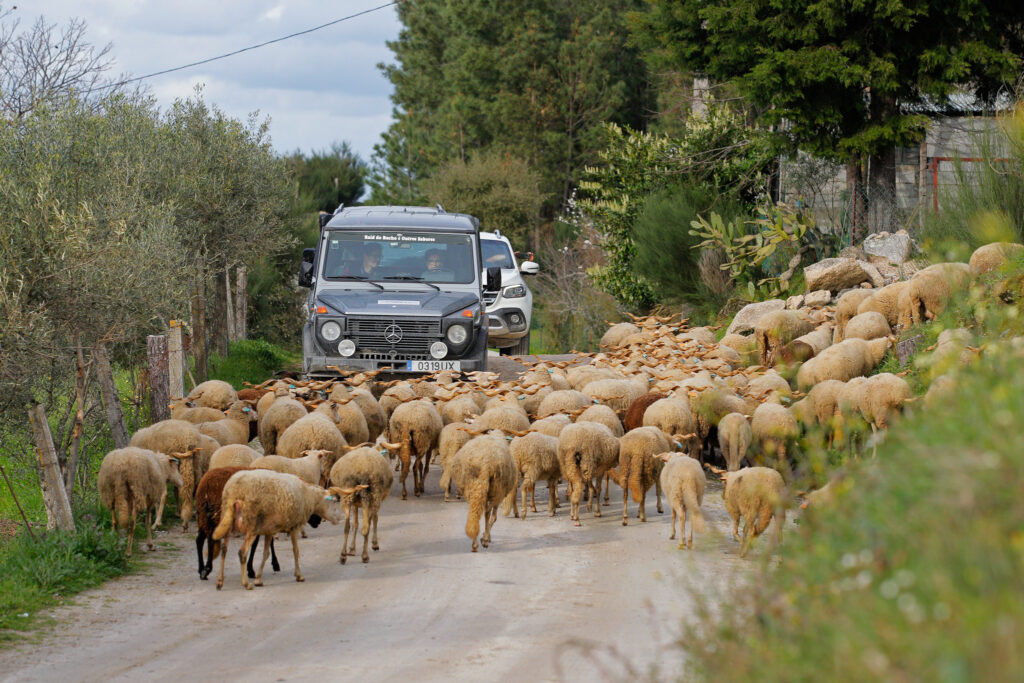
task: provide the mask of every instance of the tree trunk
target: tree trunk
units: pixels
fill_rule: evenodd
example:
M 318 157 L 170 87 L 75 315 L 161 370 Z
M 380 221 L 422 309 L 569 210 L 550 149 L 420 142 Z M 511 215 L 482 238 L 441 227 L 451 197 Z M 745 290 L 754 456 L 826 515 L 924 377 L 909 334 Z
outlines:
M 163 335 L 149 335 L 147 340 L 148 378 L 149 376 L 150 394 L 151 422 L 156 422 L 170 418 L 169 409 L 168 354 L 167 337 Z
M 68 461 L 64 471 L 64 479 L 65 489 L 69 498 L 73 495 L 74 476 L 77 468 L 84 425 L 85 406 L 87 382 L 86 365 L 80 339 L 76 339 L 76 359 L 77 365 L 76 372 L 75 395 L 76 407 Z
M 198 265 L 197 282 L 194 291 L 192 306 L 192 335 L 191 344 L 195 361 L 195 373 L 199 382 L 205 381 L 208 375 L 207 334 L 205 321 L 206 311 L 206 278 L 204 265 L 201 261 Z
M 859 158 L 846 161 L 846 185 L 848 197 L 849 217 L 848 223 L 851 231 L 851 243 L 857 243 L 862 239 L 865 233 L 865 194 L 863 186 L 861 162 Z
M 211 341 L 211 351 L 223 357 L 227 355 L 228 332 L 226 302 L 227 298 L 226 285 L 227 272 L 219 271 L 214 274 L 214 282 L 213 305 L 208 318 L 210 328 L 208 337 Z
M 226 267 L 224 273 L 225 312 L 226 330 L 226 342 L 229 343 L 236 340 L 235 304 L 233 300 L 233 287 L 231 281 L 231 269 Z
M 871 156 L 868 192 L 869 231 L 873 233 L 896 230 L 898 199 L 896 193 L 896 151 L 894 147 L 887 147 L 878 154 Z
M 112 370 L 104 345 L 100 344 L 92 352 L 93 358 L 96 362 L 98 380 L 100 385 L 104 406 L 114 443 L 117 448 L 126 448 L 130 442 L 130 438 L 125 424 L 120 397 L 117 390 Z
M 40 404 L 29 410 L 29 417 L 32 425 L 41 475 L 41 486 L 48 519 L 47 529 L 58 528 L 62 530 L 74 531 L 75 526 L 70 504 L 61 474 L 54 444 L 44 409 Z
M 170 398 L 180 398 L 186 395 L 184 387 L 184 356 L 181 321 L 177 320 L 172 320 L 169 325 L 168 340 L 168 389 Z
M 247 270 L 244 265 L 238 267 L 236 273 L 236 283 L 235 304 L 236 308 L 235 317 L 236 341 L 247 339 Z

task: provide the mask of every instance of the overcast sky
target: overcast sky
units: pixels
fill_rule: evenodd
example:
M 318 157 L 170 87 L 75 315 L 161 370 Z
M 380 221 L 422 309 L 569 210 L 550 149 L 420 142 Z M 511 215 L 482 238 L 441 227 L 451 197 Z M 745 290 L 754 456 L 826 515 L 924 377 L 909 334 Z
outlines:
M 203 84 L 206 99 L 234 118 L 242 118 L 256 110 L 270 119 L 270 132 L 275 147 L 281 151 L 325 149 L 334 141 L 347 141 L 364 160 L 369 160 L 374 145 L 390 122 L 390 84 L 376 65 L 393 57 L 385 42 L 397 38 L 400 26 L 393 6 L 301 36 L 209 64 L 145 80 L 163 109 L 177 97 L 190 96 L 196 84 Z M 15 15 L 27 27 L 41 14 L 51 22 L 63 25 L 74 16 L 86 20 L 88 41 L 97 46 L 112 43 L 113 75 L 125 72 L 138 76 L 229 52 L 312 27 L 384 4 L 387 0 L 147 0 L 36 0 L 2 4 L 6 8 L 16 3 Z

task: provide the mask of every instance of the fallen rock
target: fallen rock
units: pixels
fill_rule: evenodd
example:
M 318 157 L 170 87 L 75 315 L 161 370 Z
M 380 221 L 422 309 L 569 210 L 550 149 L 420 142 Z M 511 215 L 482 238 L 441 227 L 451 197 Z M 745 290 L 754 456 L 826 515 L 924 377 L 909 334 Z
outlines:
M 924 339 L 923 335 L 918 335 L 897 343 L 896 348 L 896 352 L 900 367 L 906 365 L 911 356 L 913 356 Z
M 846 288 L 855 287 L 862 282 L 871 281 L 871 277 L 865 270 L 860 261 L 850 258 L 829 258 L 807 266 L 804 270 L 805 278 L 808 291 L 827 290 L 834 293 Z
M 900 230 L 892 234 L 885 232 L 869 235 L 863 242 L 863 249 L 867 254 L 884 257 L 892 264 L 901 264 L 908 259 L 914 248 L 913 240 L 905 230 Z
M 804 295 L 796 295 L 790 297 L 786 300 L 786 304 L 785 308 L 789 310 L 795 310 L 801 308 L 804 303 Z
M 773 299 L 765 301 L 749 304 L 740 310 L 736 315 L 727 330 L 726 334 L 743 334 L 752 331 L 760 318 L 769 313 L 774 311 L 783 310 L 786 306 L 786 301 L 779 299 Z
M 861 261 L 860 264 L 869 277 L 872 287 L 877 288 L 883 287 L 887 284 L 886 279 L 881 273 L 879 268 L 872 264 L 867 262 Z
M 807 307 L 816 307 L 828 305 L 832 300 L 832 293 L 828 290 L 823 289 L 819 290 L 813 291 L 804 296 L 803 301 L 803 305 Z

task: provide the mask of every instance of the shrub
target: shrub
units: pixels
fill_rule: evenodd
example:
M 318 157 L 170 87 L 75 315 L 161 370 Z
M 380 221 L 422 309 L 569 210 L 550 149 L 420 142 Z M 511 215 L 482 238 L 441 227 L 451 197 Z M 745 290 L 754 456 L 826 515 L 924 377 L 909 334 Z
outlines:
M 228 357 L 214 356 L 211 360 L 211 379 L 220 379 L 228 382 L 237 388 L 242 388 L 244 381 L 255 384 L 265 380 L 275 372 L 298 364 L 302 361 L 299 356 L 261 339 L 249 339 L 230 343 Z

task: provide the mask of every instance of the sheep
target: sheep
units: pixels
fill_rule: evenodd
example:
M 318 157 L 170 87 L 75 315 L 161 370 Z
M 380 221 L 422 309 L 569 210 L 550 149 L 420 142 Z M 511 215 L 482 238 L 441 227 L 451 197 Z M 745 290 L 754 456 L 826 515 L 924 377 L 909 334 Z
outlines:
M 671 450 L 671 444 L 663 432 L 656 426 L 644 426 L 631 431 L 623 436 L 619 441 L 618 475 L 623 489 L 623 510 L 622 525 L 627 526 L 627 507 L 629 494 L 639 504 L 638 518 L 646 523 L 645 496 L 651 485 L 656 486 L 657 511 L 662 513 L 660 474 L 664 462 L 654 456 Z
M 877 429 L 886 429 L 892 417 L 899 414 L 905 404 L 912 400 L 912 392 L 908 384 L 903 378 L 891 373 L 881 373 L 868 379 L 861 394 L 859 409 L 864 418 L 871 426 L 873 434 L 877 434 Z
M 833 425 L 833 421 L 837 408 L 837 403 L 839 394 L 845 385 L 841 380 L 825 380 L 816 384 L 810 389 L 808 396 L 812 405 L 815 419 L 817 423 L 830 430 Z
M 748 416 L 737 412 L 732 412 L 722 417 L 718 424 L 718 438 L 723 457 L 726 462 L 728 471 L 735 471 L 739 469 L 741 461 L 746 455 L 753 438 Z
M 503 406 L 499 406 L 484 411 L 481 415 L 470 422 L 474 430 L 485 431 L 496 429 L 506 432 L 519 432 L 529 430 L 530 422 L 524 413 L 514 408 Z
M 294 422 L 307 415 L 306 407 L 300 401 L 284 396 L 278 396 L 264 414 L 261 415 L 259 422 L 259 439 L 265 453 L 271 454 L 278 453 L 277 441 L 287 428 Z
M 194 387 L 187 397 L 196 405 L 208 407 L 223 411 L 227 410 L 238 398 L 236 391 L 229 383 L 219 380 L 208 380 Z
M 537 411 L 537 417 L 542 418 L 558 413 L 568 413 L 588 407 L 595 402 L 582 392 L 577 390 L 554 391 L 543 399 Z
M 758 345 L 760 364 L 766 366 L 773 364 L 776 351 L 783 346 L 812 331 L 813 327 L 802 311 L 780 310 L 768 313 L 759 320 L 755 326 L 754 335 Z
M 753 334 L 749 335 L 744 335 L 734 333 L 725 335 L 718 345 L 733 349 L 740 357 L 742 364 L 747 366 L 759 363 L 759 353 L 757 339 Z
M 619 450 L 619 442 L 603 424 L 592 422 L 582 422 L 564 427 L 558 438 L 558 458 L 563 477 L 567 480 L 569 486 L 570 516 L 576 526 L 582 526 L 579 517 L 579 506 L 584 490 L 591 492 L 591 501 L 594 505 L 595 517 L 600 517 L 599 487 L 602 478 L 607 471 L 618 464 Z
M 557 438 L 565 427 L 572 423 L 571 417 L 562 413 L 556 413 L 547 417 L 539 419 L 532 424 L 531 430 Z
M 324 470 L 328 472 L 335 462 L 344 455 L 348 442 L 331 419 L 322 412 L 312 412 L 298 419 L 280 434 L 277 445 L 277 454 L 289 458 L 299 458 L 306 450 L 326 450 Z
M 262 573 L 269 551 L 270 542 L 276 533 L 287 532 L 291 537 L 295 567 L 295 581 L 305 581 L 299 566 L 298 535 L 301 528 L 313 514 L 336 525 L 343 515 L 340 504 L 341 490 L 334 488 L 326 490 L 306 483 L 297 477 L 268 470 L 252 470 L 235 473 L 225 484 L 222 495 L 221 518 L 212 535 L 213 541 L 222 541 L 220 570 L 217 582 L 218 591 L 223 585 L 228 533 L 233 530 L 245 534 L 239 554 L 243 587 L 250 591 L 253 587 L 245 570 L 245 555 L 257 536 L 264 535 L 266 543 L 261 563 L 254 580 L 254 585 L 262 586 Z
M 962 328 L 942 330 L 939 336 L 928 362 L 931 375 L 940 374 L 950 369 L 956 365 L 965 366 L 969 364 L 975 356 L 973 351 L 969 347 L 973 340 L 970 332 Z
M 969 283 L 971 276 L 969 266 L 959 263 L 939 263 L 931 266 L 915 274 L 900 293 L 898 304 L 899 310 L 898 324 L 903 330 L 926 320 L 932 320 L 944 310 L 947 304 L 959 290 L 963 289 Z
M 474 437 L 468 424 L 462 422 L 453 422 L 443 427 L 438 440 L 438 462 L 442 469 L 440 485 L 444 493 L 444 501 L 449 503 L 451 491 L 451 461 L 456 452 L 466 443 Z
M 701 441 L 698 432 L 697 422 L 687 403 L 677 398 L 666 398 L 652 403 L 644 414 L 643 425 L 657 427 L 670 439 L 682 438 L 682 444 L 690 454 L 695 454 L 699 457 L 701 453 Z
M 931 383 L 923 399 L 923 402 L 926 409 L 933 409 L 948 397 L 954 395 L 956 386 L 956 381 L 948 373 L 934 378 Z
M 480 531 L 480 519 L 483 514 L 485 526 L 480 542 L 485 548 L 489 546 L 491 539 L 491 528 L 496 520 L 499 503 L 510 497 L 514 502 L 517 479 L 517 467 L 504 437 L 492 433 L 476 437 L 464 445 L 453 457 L 451 468 L 453 480 L 457 488 L 462 490 L 469 506 L 465 532 L 472 541 L 472 551 L 477 553 L 478 547 L 477 537 Z
M 751 426 L 753 441 L 758 445 L 758 449 L 761 454 L 776 458 L 781 462 L 785 462 L 788 445 L 800 436 L 800 428 L 792 414 L 787 408 L 778 404 L 764 403 L 755 410 L 751 422 Z
M 613 325 L 605 332 L 600 341 L 599 344 L 602 349 L 613 349 L 621 347 L 626 339 L 641 332 L 640 328 L 631 323 L 624 322 Z
M 1024 245 L 1006 242 L 996 242 L 981 246 L 973 252 L 969 260 L 969 267 L 972 276 L 976 277 L 986 273 L 1001 269 L 1012 259 L 1020 258 L 1024 250 Z
M 623 426 L 614 410 L 608 406 L 603 404 L 597 404 L 589 407 L 576 417 L 576 422 L 597 422 L 605 425 L 617 438 L 622 436 L 624 432 Z
M 733 522 L 733 539 L 741 541 L 738 533 L 740 520 L 744 519 L 744 525 L 740 553 L 740 557 L 744 557 L 753 539 L 765 531 L 774 516 L 776 523 L 777 542 L 781 547 L 783 526 L 785 522 L 785 510 L 783 506 L 785 486 L 781 475 L 774 469 L 763 467 L 750 467 L 726 474 L 726 485 L 723 494 L 727 510 Z
M 790 397 L 792 393 L 789 382 L 772 369 L 749 381 L 744 393 L 753 398 L 779 403 L 780 399 Z
M 627 432 L 638 427 L 643 426 L 643 417 L 648 407 L 655 402 L 668 396 L 662 393 L 647 393 L 634 400 L 627 410 L 623 422 L 624 431 Z
M 210 458 L 209 469 L 229 467 L 247 468 L 262 455 L 248 446 L 240 444 L 230 444 L 230 445 L 219 447 Z
M 620 416 L 624 415 L 630 404 L 646 392 L 645 387 L 641 388 L 638 384 L 630 380 L 622 379 L 603 379 L 588 383 L 582 390 L 584 394 L 594 401 L 604 404 L 611 408 Z
M 819 355 L 805 362 L 800 368 L 797 374 L 797 384 L 800 389 L 805 390 L 822 381 L 829 379 L 846 381 L 854 377 L 867 375 L 879 364 L 890 346 L 891 338 L 881 338 L 870 340 L 854 338 L 845 340 L 826 349 Z
M 775 356 L 776 361 L 787 365 L 807 360 L 817 355 L 832 344 L 834 336 L 831 323 L 823 323 L 814 330 L 799 337 L 778 349 Z
M 402 499 L 407 499 L 406 479 L 408 475 L 411 462 L 414 476 L 414 495 L 419 496 L 423 493 L 426 474 L 428 470 L 431 451 L 436 448 L 443 425 L 442 419 L 436 409 L 428 401 L 418 400 L 399 405 L 392 413 L 389 426 L 389 432 L 393 442 L 400 444 Z
M 191 453 L 169 455 L 137 447 L 128 447 L 111 451 L 103 458 L 98 475 L 98 488 L 102 503 L 110 511 L 115 531 L 126 528 L 127 536 L 126 556 L 131 556 L 137 513 L 144 510 L 146 514 L 147 548 L 154 551 L 151 533 L 153 528 L 160 524 L 167 493 L 168 482 L 183 489 L 183 483 L 177 467 L 180 458 L 187 458 Z M 155 523 L 151 526 L 151 512 L 156 509 Z
M 193 458 L 193 466 L 195 481 L 200 481 L 205 474 L 210 468 L 209 464 L 213 454 L 221 446 L 216 440 L 206 435 L 201 434 L 200 439 L 195 456 Z
M 589 383 L 603 379 L 623 379 L 624 377 L 622 373 L 609 367 L 599 367 L 595 365 L 580 365 L 569 369 L 567 375 L 569 381 L 573 390 L 582 391 Z
M 833 442 L 842 436 L 844 429 L 852 437 L 863 423 L 861 418 L 860 407 L 862 399 L 862 395 L 868 381 L 867 377 L 855 377 L 846 382 L 836 395 L 836 413 L 833 421 L 834 429 Z
M 351 398 L 343 402 L 327 401 L 319 404 L 313 412 L 321 414 L 329 418 L 344 438 L 347 443 L 362 443 L 370 440 L 369 431 L 364 413 Z
M 413 400 L 418 397 L 410 384 L 405 383 L 392 386 L 385 390 L 379 399 L 379 403 L 388 420 L 390 420 L 391 415 L 395 408 L 402 403 Z
M 883 314 L 873 311 L 869 311 L 862 314 L 859 314 L 850 320 L 847 326 L 846 331 L 845 338 L 858 338 L 869 340 L 881 337 L 887 337 L 892 334 L 891 328 Z
M 462 395 L 444 403 L 439 410 L 444 424 L 448 425 L 455 422 L 461 423 L 480 414 L 480 410 L 473 397 Z
M 225 415 L 223 411 L 213 408 L 202 406 L 196 406 L 190 402 L 186 397 L 179 399 L 173 399 L 169 405 L 170 415 L 172 419 L 177 419 L 196 424 L 224 419 Z
M 834 316 L 835 324 L 833 331 L 833 344 L 843 340 L 846 326 L 849 321 L 858 314 L 858 308 L 864 301 L 880 290 L 858 288 L 848 291 L 840 296 L 837 302 Z
M 221 499 L 224 486 L 233 474 L 246 468 L 226 467 L 212 469 L 203 475 L 196 490 L 196 514 L 197 530 L 196 545 L 199 565 L 198 570 L 201 580 L 206 580 L 212 571 L 213 558 L 220 553 L 220 543 L 213 541 L 212 534 L 220 520 Z M 253 560 L 259 539 L 254 543 L 248 557 L 246 571 L 249 578 L 254 578 Z M 271 541 L 271 556 L 273 571 L 280 571 L 280 566 Z M 319 524 L 319 518 L 314 516 L 309 522 L 315 527 Z M 204 542 L 207 546 L 207 557 L 204 562 L 203 551 Z
M 380 506 L 389 493 L 394 479 L 390 466 L 386 458 L 374 448 L 362 447 L 353 450 L 334 464 L 330 471 L 330 483 L 344 492 L 341 501 L 345 516 L 345 532 L 339 561 L 345 565 L 347 555 L 353 554 L 359 521 L 357 512 L 363 507 L 363 524 L 361 532 L 364 540 L 362 555 L 363 563 L 369 563 L 368 542 L 371 523 L 373 528 L 372 549 L 379 551 L 378 530 L 378 521 Z M 351 524 L 352 534 L 352 545 L 348 545 L 350 521 L 354 510 L 355 521 Z
M 525 520 L 527 512 L 527 494 L 530 494 L 530 510 L 536 513 L 535 495 L 535 486 L 538 481 L 546 480 L 548 485 L 549 501 L 549 516 L 554 516 L 557 506 L 557 486 L 561 473 L 558 457 L 558 438 L 540 433 L 531 433 L 524 436 L 513 438 L 509 445 L 509 450 L 515 462 L 521 481 L 522 511 L 521 517 Z
M 294 475 L 306 482 L 315 485 L 322 486 L 326 484 L 325 456 L 329 452 L 325 450 L 308 450 L 302 457 L 292 458 L 279 455 L 268 455 L 258 458 L 251 463 L 250 469 L 265 469 Z
M 909 281 L 898 281 L 875 291 L 871 296 L 864 299 L 855 311 L 857 315 L 869 312 L 877 312 L 882 314 L 891 327 L 895 327 L 899 321 L 899 298 Z
M 128 445 L 164 454 L 194 452 L 201 442 L 201 434 L 195 425 L 184 421 L 171 419 L 158 422 L 137 431 L 132 436 Z M 187 531 L 194 511 L 194 493 L 197 482 L 193 458 L 183 459 L 179 466 L 179 473 L 182 483 L 177 489 L 180 501 L 179 516 L 182 521 L 183 531 Z
M 351 391 L 352 399 L 359 408 L 363 412 L 368 431 L 367 441 L 374 441 L 386 430 L 389 418 L 380 404 L 373 396 L 371 392 L 365 389 L 358 388 Z
M 225 412 L 225 419 L 203 423 L 197 426 L 200 432 L 218 441 L 222 446 L 232 444 L 247 444 L 250 439 L 250 422 L 255 421 L 256 417 L 252 407 L 242 401 L 235 401 Z
M 503 395 L 489 398 L 489 400 L 485 402 L 483 412 L 498 408 L 510 410 L 516 412 L 525 417 L 529 415 L 522 403 L 526 398 L 526 394 L 520 394 L 510 391 Z
M 704 533 L 705 523 L 701 508 L 706 481 L 701 464 L 691 457 L 678 454 L 665 453 L 658 456 L 664 464 L 660 476 L 660 483 L 672 512 L 672 529 L 670 540 L 676 537 L 676 520 L 679 520 L 680 532 L 678 549 L 693 548 L 693 530 Z M 690 530 L 688 542 L 685 533 L 687 516 L 689 516 Z

